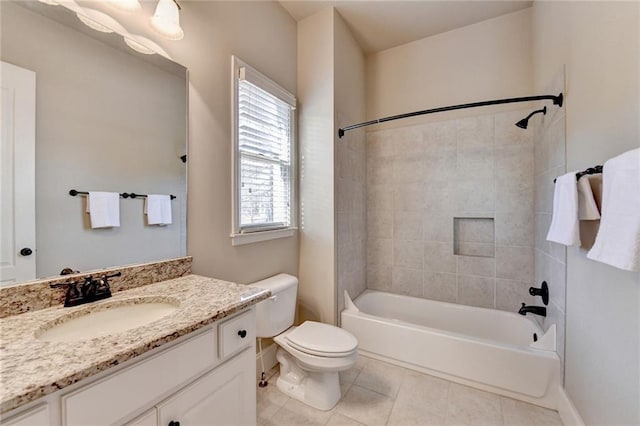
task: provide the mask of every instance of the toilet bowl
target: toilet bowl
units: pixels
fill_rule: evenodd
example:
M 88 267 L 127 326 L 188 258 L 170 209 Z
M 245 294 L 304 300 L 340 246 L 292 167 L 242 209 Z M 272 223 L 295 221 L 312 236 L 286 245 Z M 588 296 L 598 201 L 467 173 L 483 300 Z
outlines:
M 287 395 L 319 410 L 331 410 L 341 397 L 339 373 L 354 366 L 358 355 L 358 341 L 352 334 L 335 326 L 312 321 L 307 321 L 299 326 L 293 326 L 298 281 L 295 277 L 285 274 L 280 274 L 251 285 L 272 291 L 272 297 L 257 304 L 257 337 L 272 337 L 278 346 L 276 357 L 280 365 L 280 375 L 277 381 L 277 388 Z

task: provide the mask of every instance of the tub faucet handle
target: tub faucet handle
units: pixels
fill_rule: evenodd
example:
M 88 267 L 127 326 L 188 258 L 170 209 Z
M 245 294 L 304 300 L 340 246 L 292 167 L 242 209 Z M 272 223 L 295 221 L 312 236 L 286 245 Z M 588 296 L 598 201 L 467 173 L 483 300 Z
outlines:
M 529 294 L 533 296 L 541 296 L 543 302 L 545 306 L 548 305 L 549 299 L 549 292 L 548 285 L 546 281 L 542 281 L 541 288 L 530 287 L 529 290 Z

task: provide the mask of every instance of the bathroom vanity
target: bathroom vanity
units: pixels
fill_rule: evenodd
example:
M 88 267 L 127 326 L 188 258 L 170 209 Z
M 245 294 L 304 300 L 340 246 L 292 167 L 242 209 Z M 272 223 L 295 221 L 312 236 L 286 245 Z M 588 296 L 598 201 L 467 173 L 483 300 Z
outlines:
M 3 330 L 1 376 L 3 390 L 0 401 L 1 425 L 79 425 L 120 424 L 151 425 L 208 424 L 255 424 L 255 304 L 271 295 L 268 291 L 195 275 L 188 275 L 115 293 L 112 298 L 83 306 L 68 308 L 56 306 L 0 319 L 0 326 Z M 51 335 L 50 330 L 78 319 L 122 308 L 148 304 L 163 304 L 174 307 L 169 313 L 144 325 L 135 324 L 136 318 L 131 318 L 134 328 L 102 335 L 85 324 L 89 338 L 84 339 L 67 331 Z

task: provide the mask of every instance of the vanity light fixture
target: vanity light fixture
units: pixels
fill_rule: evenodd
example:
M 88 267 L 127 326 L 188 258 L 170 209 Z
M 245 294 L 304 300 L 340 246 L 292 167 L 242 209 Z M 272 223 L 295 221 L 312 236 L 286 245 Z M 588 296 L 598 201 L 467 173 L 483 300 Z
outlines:
M 114 31 L 112 29 L 100 22 L 101 21 L 105 22 L 105 18 L 109 18 L 108 15 L 102 13 L 94 10 L 85 9 L 83 13 L 78 12 L 76 15 L 80 21 L 89 27 L 97 31 L 105 33 L 111 33 Z
M 180 7 L 176 0 L 159 0 L 156 8 L 155 13 L 151 19 L 151 26 L 160 34 L 166 38 L 172 40 L 179 40 L 183 38 L 184 34 L 179 22 L 179 11 Z
M 138 41 L 137 41 L 132 38 L 128 37 L 124 37 L 124 40 L 127 45 L 128 46 L 132 49 L 140 53 L 150 55 L 155 53 L 154 51 Z
M 116 8 L 126 12 L 136 12 L 141 10 L 142 6 L 138 0 L 109 0 L 109 4 Z

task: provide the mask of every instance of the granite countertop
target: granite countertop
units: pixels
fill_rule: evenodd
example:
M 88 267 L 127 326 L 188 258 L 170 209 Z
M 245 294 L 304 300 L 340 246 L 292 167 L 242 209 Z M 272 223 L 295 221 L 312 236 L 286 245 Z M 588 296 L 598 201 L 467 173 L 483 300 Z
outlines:
M 239 311 L 269 297 L 270 291 L 196 275 L 189 275 L 183 277 L 155 283 L 116 293 L 109 299 L 70 308 L 58 306 L 0 319 L 0 380 L 2 387 L 0 398 L 0 414 L 4 413 L 119 364 Z M 146 325 L 118 333 L 105 335 L 92 339 L 69 342 L 49 342 L 38 340 L 36 334 L 68 315 L 79 316 L 88 311 L 100 310 L 106 304 L 147 303 L 151 301 L 180 303 L 178 309 L 167 316 Z

